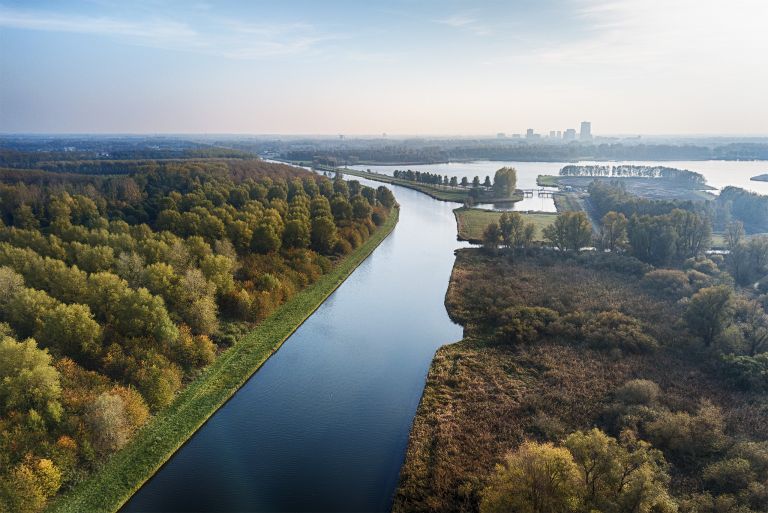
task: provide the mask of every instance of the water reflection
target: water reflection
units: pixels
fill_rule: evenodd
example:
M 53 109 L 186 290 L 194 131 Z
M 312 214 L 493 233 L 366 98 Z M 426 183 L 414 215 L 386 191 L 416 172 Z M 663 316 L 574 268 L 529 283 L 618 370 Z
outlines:
M 461 339 L 462 329 L 448 320 L 443 301 L 457 246 L 453 204 L 435 201 L 411 189 L 392 187 L 401 206 L 400 222 L 393 233 L 210 421 L 131 500 L 122 511 L 388 511 L 396 484 L 412 421 L 434 351 L 441 345 Z

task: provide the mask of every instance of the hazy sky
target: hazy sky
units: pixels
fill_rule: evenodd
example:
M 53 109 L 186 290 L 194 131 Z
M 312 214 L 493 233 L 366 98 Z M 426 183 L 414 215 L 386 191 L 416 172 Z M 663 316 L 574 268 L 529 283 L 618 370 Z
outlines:
M 112 132 L 362 134 L 489 134 L 576 127 L 581 120 L 592 120 L 594 133 L 697 134 L 768 134 L 768 0 L 511 0 L 489 1 L 450 0 L 330 1 L 162 1 L 158 0 L 0 1 L 0 132 Z

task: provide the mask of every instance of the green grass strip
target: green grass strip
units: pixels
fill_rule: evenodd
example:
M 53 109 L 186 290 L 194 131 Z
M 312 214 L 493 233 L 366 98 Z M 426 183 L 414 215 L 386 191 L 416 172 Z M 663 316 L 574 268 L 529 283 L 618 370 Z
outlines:
M 127 446 L 111 457 L 105 465 L 71 491 L 50 504 L 48 511 L 58 513 L 108 513 L 116 511 L 233 395 L 307 318 L 318 308 L 394 229 L 399 217 L 399 208 L 394 208 L 385 223 L 362 245 L 337 264 L 333 270 L 283 304 L 272 315 L 256 326 L 254 330 L 223 353 L 177 396 L 171 405 L 151 419 L 133 438 Z

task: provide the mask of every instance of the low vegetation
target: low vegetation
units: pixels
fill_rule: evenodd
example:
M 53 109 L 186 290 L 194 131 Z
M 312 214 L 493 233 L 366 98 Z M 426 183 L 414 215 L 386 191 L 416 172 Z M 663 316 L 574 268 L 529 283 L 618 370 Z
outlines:
M 692 257 L 673 268 L 657 268 L 625 254 L 528 249 L 513 251 L 459 250 L 445 301 L 451 318 L 465 327 L 465 340 L 442 348 L 436 354 L 413 428 L 394 506 L 394 511 L 530 511 L 534 512 L 645 511 L 700 513 L 765 511 L 768 507 L 765 485 L 768 474 L 763 458 L 768 452 L 768 424 L 765 377 L 768 346 L 768 322 L 761 293 L 753 288 L 734 290 L 727 259 Z

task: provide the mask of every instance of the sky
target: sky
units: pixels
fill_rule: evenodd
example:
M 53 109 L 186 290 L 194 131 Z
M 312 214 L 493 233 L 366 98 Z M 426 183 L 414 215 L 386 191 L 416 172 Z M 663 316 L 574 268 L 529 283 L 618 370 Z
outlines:
M 577 128 L 581 120 L 591 120 L 594 134 L 685 134 L 768 135 L 768 0 L 515 0 L 263 1 L 161 0 L 0 1 L 0 133 L 68 133 L 395 134 L 471 135 L 524 132 L 529 126 L 540 132 Z

